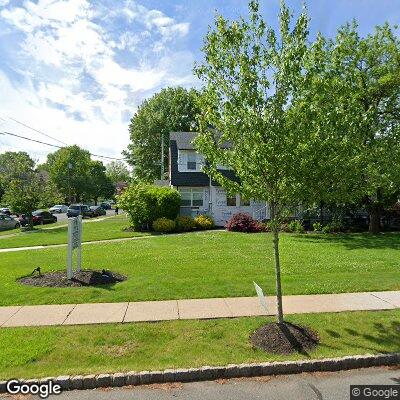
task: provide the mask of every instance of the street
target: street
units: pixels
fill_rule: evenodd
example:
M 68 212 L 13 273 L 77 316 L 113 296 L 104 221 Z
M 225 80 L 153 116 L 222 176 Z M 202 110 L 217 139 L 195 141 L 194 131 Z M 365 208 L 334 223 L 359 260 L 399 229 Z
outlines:
M 383 367 L 328 373 L 307 373 L 295 375 L 225 380 L 205 382 L 196 382 L 182 384 L 178 383 L 143 386 L 128 388 L 102 389 L 65 392 L 58 396 L 49 396 L 54 399 L 63 400 L 130 400 L 134 399 L 145 400 L 187 399 L 194 400 L 251 400 L 256 399 L 271 400 L 350 400 L 350 385 L 362 384 L 391 385 L 400 385 L 400 367 Z
M 57 218 L 57 222 L 63 221 L 67 221 L 67 215 L 66 213 L 63 213 L 59 214 L 54 214 Z M 112 210 L 106 210 L 106 216 L 112 216 L 116 215 L 114 209 L 110 209 Z

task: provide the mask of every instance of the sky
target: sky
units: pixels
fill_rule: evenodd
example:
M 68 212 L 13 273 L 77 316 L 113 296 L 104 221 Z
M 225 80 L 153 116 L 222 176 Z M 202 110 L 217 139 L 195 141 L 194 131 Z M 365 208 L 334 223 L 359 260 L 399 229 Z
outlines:
M 57 145 L 77 144 L 95 154 L 119 158 L 129 142 L 128 124 L 131 118 L 143 100 L 167 86 L 199 87 L 200 83 L 192 74 L 194 62 L 202 62 L 201 50 L 203 39 L 217 12 L 231 19 L 247 15 L 247 1 L 242 0 L 53 0 L 0 0 L 0 132 L 4 131 Z M 392 24 L 400 23 L 400 0 L 309 0 L 305 2 L 311 19 L 310 27 L 311 37 L 320 31 L 326 36 L 333 36 L 339 26 L 354 18 L 358 21 L 360 34 L 365 35 L 373 31 L 373 27 L 386 21 Z M 47 154 L 57 149 L 10 136 L 0 135 L 0 151 L 28 151 L 36 161 L 44 162 Z M 270 25 L 276 26 L 279 7 L 279 0 L 260 0 L 262 13 Z M 298 0 L 287 1 L 295 16 L 299 13 L 303 2 Z M 14 119 L 52 137 L 45 136 L 18 123 Z

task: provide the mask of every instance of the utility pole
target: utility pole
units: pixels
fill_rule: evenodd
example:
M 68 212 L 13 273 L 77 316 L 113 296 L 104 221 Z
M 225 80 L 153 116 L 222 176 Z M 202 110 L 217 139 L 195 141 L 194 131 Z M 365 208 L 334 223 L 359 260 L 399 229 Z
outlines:
M 71 194 L 71 175 L 72 163 L 69 162 L 67 166 L 68 170 L 68 189 L 69 205 L 73 204 L 72 203 Z
M 164 136 L 165 135 L 161 134 L 161 178 L 159 179 L 164 180 Z

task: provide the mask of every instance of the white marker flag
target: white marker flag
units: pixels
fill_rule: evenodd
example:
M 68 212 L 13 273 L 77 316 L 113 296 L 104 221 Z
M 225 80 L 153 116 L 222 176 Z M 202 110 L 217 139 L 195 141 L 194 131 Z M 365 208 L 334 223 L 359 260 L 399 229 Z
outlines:
M 262 308 L 264 309 L 266 314 L 268 314 L 268 310 L 266 301 L 262 288 L 253 281 L 254 286 Z

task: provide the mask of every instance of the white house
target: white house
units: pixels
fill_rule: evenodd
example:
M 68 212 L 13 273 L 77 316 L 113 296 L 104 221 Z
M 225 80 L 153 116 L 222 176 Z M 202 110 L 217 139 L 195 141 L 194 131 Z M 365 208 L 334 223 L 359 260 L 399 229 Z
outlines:
M 233 196 L 229 196 L 226 191 L 201 170 L 205 164 L 205 157 L 201 154 L 197 153 L 192 143 L 198 133 L 191 132 L 174 132 L 170 134 L 169 157 L 169 184 L 181 193 L 181 203 L 180 214 L 194 216 L 201 214 L 208 214 L 212 216 L 217 226 L 224 226 L 231 216 L 239 212 L 244 212 L 249 214 L 258 220 L 269 219 L 269 211 L 265 202 L 252 199 L 246 199 L 237 194 Z M 230 179 L 236 179 L 233 171 L 221 167 L 221 172 Z

